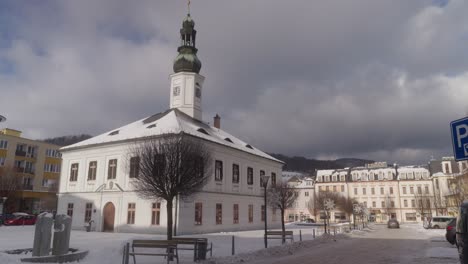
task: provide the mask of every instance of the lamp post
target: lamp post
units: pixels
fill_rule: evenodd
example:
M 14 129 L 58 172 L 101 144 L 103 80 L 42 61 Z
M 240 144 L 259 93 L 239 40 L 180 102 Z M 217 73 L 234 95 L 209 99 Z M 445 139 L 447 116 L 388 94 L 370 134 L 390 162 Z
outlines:
M 2 201 L 1 212 L 0 211 L 1 215 L 2 221 L 0 221 L 0 225 L 4 225 L 3 224 L 5 217 L 5 213 L 4 215 L 5 209 L 5 203 L 7 199 L 7 197 L 1 197 Z
M 268 247 L 267 240 L 267 187 L 270 176 L 262 175 L 260 177 L 261 183 L 264 188 L 264 228 L 264 243 L 266 249 Z

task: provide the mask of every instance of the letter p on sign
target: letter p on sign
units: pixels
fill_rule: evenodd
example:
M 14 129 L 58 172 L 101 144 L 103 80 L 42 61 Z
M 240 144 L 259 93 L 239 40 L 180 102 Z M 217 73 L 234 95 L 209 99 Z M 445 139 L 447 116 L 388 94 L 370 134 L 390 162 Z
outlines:
M 464 160 L 468 160 L 468 118 L 464 118 L 457 120 L 453 121 L 450 125 L 451 127 L 452 141 L 454 152 L 455 159 L 458 161 Z

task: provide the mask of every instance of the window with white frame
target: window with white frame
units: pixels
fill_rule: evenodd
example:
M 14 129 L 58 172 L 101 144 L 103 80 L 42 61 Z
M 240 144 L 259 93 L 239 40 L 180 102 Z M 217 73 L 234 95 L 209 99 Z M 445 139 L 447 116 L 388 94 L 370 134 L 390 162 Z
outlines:
M 4 166 L 5 164 L 6 158 L 4 157 L 0 157 L 0 166 Z
M 77 163 L 73 163 L 72 165 L 71 163 L 70 176 L 70 181 L 77 181 L 78 176 L 78 172 L 79 164 Z
M 117 159 L 110 159 L 108 165 L 108 179 L 116 179 L 117 165 Z
M 337 181 L 337 176 L 335 175 L 332 176 L 332 181 L 335 181 L 333 182 Z
M 7 149 L 8 147 L 8 141 L 6 140 L 0 140 L 0 149 Z
M 215 181 L 222 181 L 223 179 L 223 165 L 222 161 L 218 160 L 216 160 L 215 163 Z

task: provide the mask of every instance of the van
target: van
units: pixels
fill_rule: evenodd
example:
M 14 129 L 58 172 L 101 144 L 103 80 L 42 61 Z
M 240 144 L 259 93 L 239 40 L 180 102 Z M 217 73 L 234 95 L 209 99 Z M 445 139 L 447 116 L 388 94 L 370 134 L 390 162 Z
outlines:
M 457 219 L 456 226 L 456 243 L 458 250 L 460 261 L 461 264 L 468 264 L 468 208 L 468 201 L 464 201 L 460 207 L 459 212 Z
M 436 216 L 438 217 L 433 217 L 431 221 L 431 227 L 435 229 L 444 229 L 446 228 L 448 223 L 454 219 L 456 218 L 452 216 Z

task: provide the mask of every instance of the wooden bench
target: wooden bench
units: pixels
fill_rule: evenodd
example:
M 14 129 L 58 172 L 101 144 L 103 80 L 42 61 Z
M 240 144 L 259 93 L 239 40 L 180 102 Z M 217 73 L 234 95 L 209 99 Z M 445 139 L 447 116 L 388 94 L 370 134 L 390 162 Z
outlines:
M 291 240 L 292 243 L 294 240 L 293 231 L 286 231 L 285 230 L 284 235 L 282 231 L 267 231 L 266 233 L 267 239 L 283 239 L 283 235 L 284 236 L 286 240 L 287 239 Z
M 201 256 L 199 256 L 199 251 L 200 247 L 205 245 L 206 247 L 206 252 L 210 251 L 210 258 L 212 255 L 212 242 L 208 248 L 208 240 L 205 238 L 198 238 L 178 237 L 173 237 L 173 241 L 176 241 L 178 246 L 178 250 L 193 250 L 194 252 L 194 262 L 197 261 L 202 260 Z M 186 245 L 189 247 L 180 247 L 180 245 Z M 194 246 L 192 247 L 189 246 Z
M 129 242 L 124 250 L 124 254 L 126 257 L 123 264 L 128 264 L 129 256 L 132 256 L 134 264 L 136 264 L 136 255 L 157 256 L 163 256 L 167 259 L 167 263 L 175 258 L 179 264 L 178 250 L 177 245 L 177 241 L 161 240 L 133 240 L 130 246 Z M 165 249 L 165 252 L 153 252 L 149 253 L 145 252 L 135 252 L 135 248 L 144 248 L 161 249 Z M 132 248 L 132 252 L 130 252 L 130 247 Z

